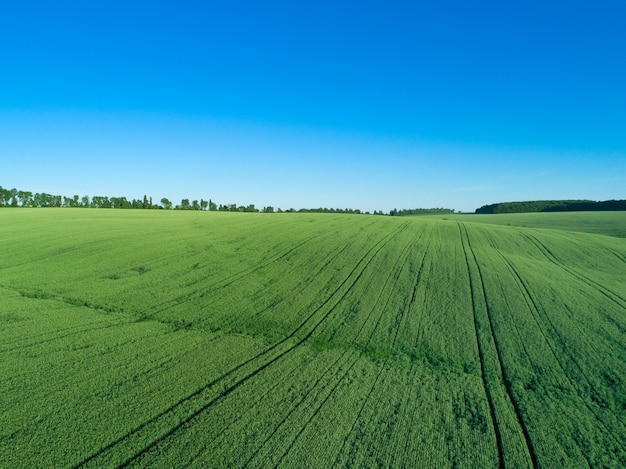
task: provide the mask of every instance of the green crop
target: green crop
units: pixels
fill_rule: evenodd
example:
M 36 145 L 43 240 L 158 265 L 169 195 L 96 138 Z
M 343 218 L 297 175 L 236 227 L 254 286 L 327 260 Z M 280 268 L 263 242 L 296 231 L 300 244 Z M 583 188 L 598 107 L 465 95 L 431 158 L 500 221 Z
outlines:
M 41 209 L 4 209 L 0 219 L 0 467 L 503 467 L 625 467 L 626 451 L 626 239 L 568 231 L 472 223 L 472 217 L 386 217 L 319 214 L 251 214 L 202 212 Z
M 544 228 L 609 235 L 626 238 L 626 212 L 620 211 L 618 212 L 561 212 L 543 213 L 539 212 L 531 213 L 487 214 L 462 214 L 446 215 L 449 219 L 461 221 L 523 227 Z M 441 216 L 435 217 L 441 219 Z

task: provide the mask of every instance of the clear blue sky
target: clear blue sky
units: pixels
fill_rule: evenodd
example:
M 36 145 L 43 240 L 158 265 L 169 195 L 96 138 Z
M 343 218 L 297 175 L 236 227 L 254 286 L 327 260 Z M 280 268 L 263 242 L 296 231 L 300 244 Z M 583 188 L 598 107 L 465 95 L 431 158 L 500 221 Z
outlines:
M 212 199 L 219 203 L 270 205 L 283 208 L 346 207 L 387 211 L 393 208 L 444 207 L 467 211 L 498 201 L 565 198 L 626 199 L 626 1 L 387 1 L 383 2 L 205 1 L 24 1 L 4 3 L 0 17 L 0 185 L 38 192 L 136 197 Z

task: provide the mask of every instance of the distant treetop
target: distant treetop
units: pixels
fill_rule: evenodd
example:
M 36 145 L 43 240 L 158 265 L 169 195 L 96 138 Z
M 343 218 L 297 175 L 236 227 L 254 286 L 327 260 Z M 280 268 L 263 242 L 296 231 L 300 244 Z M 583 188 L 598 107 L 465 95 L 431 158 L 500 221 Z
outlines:
M 530 212 L 554 212 L 577 211 L 619 211 L 626 210 L 626 200 L 590 201 L 592 200 L 540 200 L 538 201 L 508 202 L 485 205 L 477 209 L 474 213 L 481 214 L 519 213 Z
M 50 207 L 136 209 L 163 209 L 242 212 L 280 213 L 284 212 L 293 213 L 334 213 L 357 214 L 370 214 L 359 209 L 345 208 L 315 208 L 311 209 L 303 208 L 296 210 L 292 208 L 285 210 L 271 206 L 263 207 L 260 211 L 253 203 L 246 206 L 234 204 L 218 204 L 209 199 L 191 200 L 187 198 L 182 199 L 180 204 L 176 205 L 166 197 L 160 198 L 160 204 L 153 202 L 152 198 L 145 195 L 141 198 L 129 200 L 125 197 L 91 196 L 86 195 L 82 197 L 78 195 L 66 196 L 30 192 L 16 189 L 7 189 L 0 186 L 0 207 Z M 381 211 L 374 211 L 373 215 L 384 215 L 397 216 L 439 213 L 455 213 L 452 209 L 439 208 L 421 209 L 403 209 L 399 210 L 395 208 L 388 213 Z

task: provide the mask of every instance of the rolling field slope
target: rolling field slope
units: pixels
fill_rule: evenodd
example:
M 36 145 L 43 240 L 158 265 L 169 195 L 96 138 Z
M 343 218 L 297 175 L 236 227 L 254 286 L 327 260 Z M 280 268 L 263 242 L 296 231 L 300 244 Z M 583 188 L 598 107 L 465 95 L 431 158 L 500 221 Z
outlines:
M 626 211 L 617 212 L 560 212 L 544 213 L 540 212 L 528 213 L 493 214 L 456 214 L 448 217 L 451 219 L 468 222 L 493 224 L 511 226 L 556 229 L 570 231 L 609 235 L 626 238 Z
M 626 454 L 626 240 L 602 235 L 471 223 L 463 219 L 302 214 L 270 214 L 61 209 L 3 209 L 0 218 L 0 467 L 421 467 L 625 467 Z

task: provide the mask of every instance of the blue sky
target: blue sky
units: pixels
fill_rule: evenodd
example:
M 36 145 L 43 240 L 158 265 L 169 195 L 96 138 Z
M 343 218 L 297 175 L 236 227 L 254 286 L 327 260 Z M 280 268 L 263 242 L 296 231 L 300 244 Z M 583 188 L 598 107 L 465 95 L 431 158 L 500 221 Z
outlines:
M 626 1 L 333 2 L 251 1 L 104 2 L 24 1 L 5 4 L 0 19 L 0 185 L 39 192 L 137 197 L 211 198 L 219 203 L 270 205 L 283 208 L 346 207 L 387 211 L 393 208 L 444 207 L 470 212 L 482 205 L 501 201 L 564 198 L 612 199 L 626 197 Z

